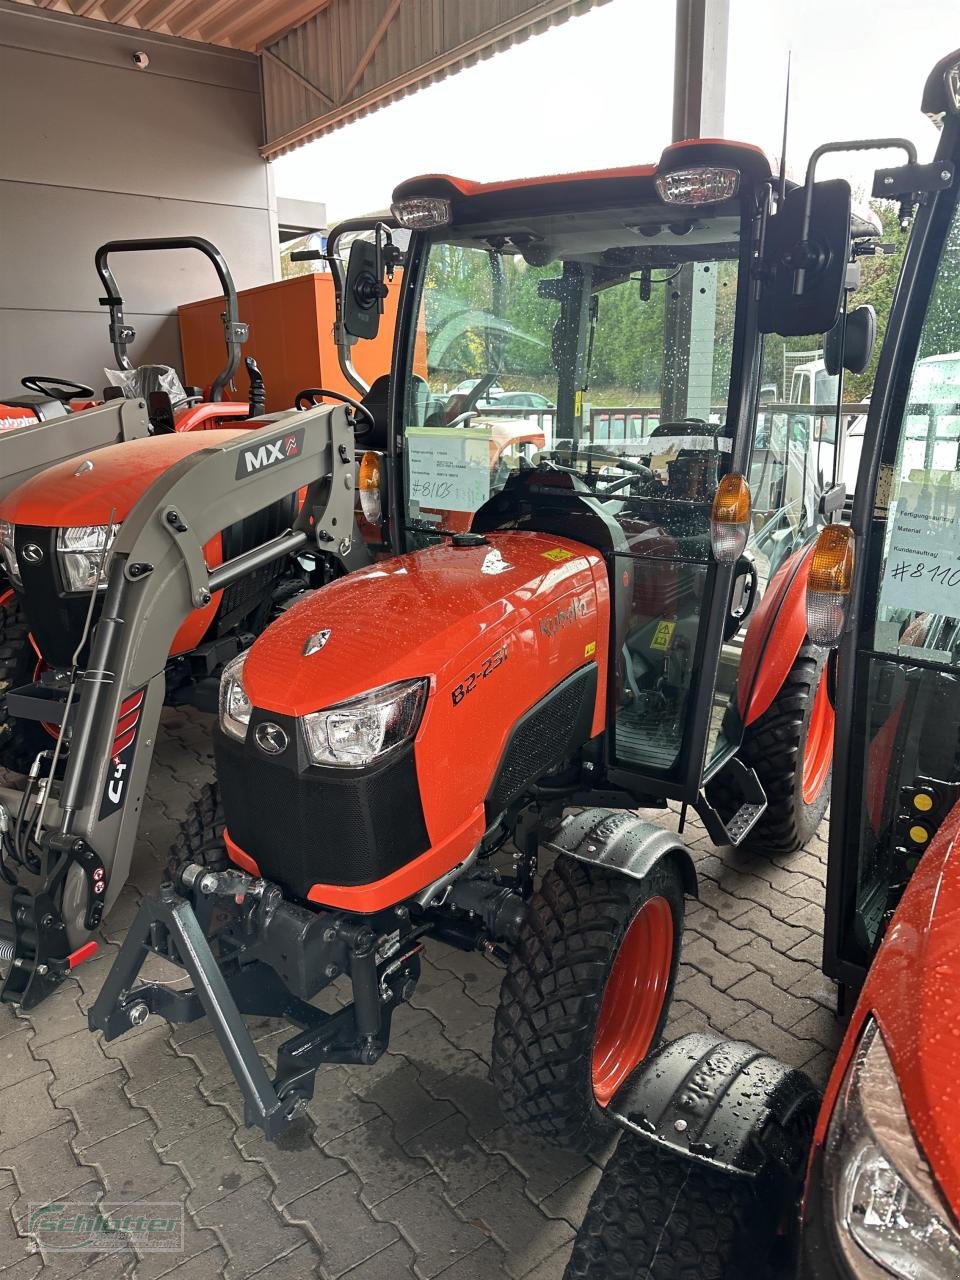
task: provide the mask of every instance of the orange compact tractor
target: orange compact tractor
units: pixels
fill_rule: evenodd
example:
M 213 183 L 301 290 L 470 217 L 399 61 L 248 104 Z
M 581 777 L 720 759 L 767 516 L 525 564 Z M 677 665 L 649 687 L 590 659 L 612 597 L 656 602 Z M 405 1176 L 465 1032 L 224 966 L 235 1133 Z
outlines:
M 860 991 L 821 1106 L 808 1079 L 750 1045 L 695 1033 L 670 1044 L 626 1082 L 610 1105 L 625 1131 L 594 1195 L 566 1274 L 569 1280 L 632 1280 L 694 1276 L 709 1280 L 795 1276 L 800 1280 L 951 1280 L 960 1274 L 960 1116 L 955 1099 L 960 1070 L 960 688 L 956 679 L 960 647 L 960 443 L 960 49 L 937 64 L 925 87 L 923 109 L 943 128 L 934 163 L 880 171 L 874 191 L 920 205 L 888 324 L 871 403 L 850 528 L 833 525 L 821 533 L 808 574 L 808 631 L 819 647 L 838 646 L 836 779 L 828 855 L 824 969 L 839 982 L 843 1007 Z
M 110 1039 L 154 1013 L 176 1022 L 209 1016 L 244 1093 L 248 1120 L 274 1136 L 305 1107 L 321 1063 L 372 1063 L 386 1049 L 392 1012 L 416 988 L 421 950 L 431 935 L 501 958 L 506 967 L 494 1035 L 494 1073 L 507 1117 L 559 1142 L 588 1147 L 606 1131 L 609 1099 L 659 1038 L 679 953 L 685 894 L 697 892 L 692 861 L 679 836 L 637 817 L 638 805 L 693 804 L 718 842 L 740 841 L 769 821 L 779 849 L 795 847 L 810 812 L 821 813 L 827 771 L 808 741 L 824 665 L 807 644 L 800 563 L 815 535 L 792 502 L 769 500 L 788 484 L 789 458 L 768 461 L 778 480 L 759 513 L 750 504 L 762 334 L 829 331 L 841 312 L 851 251 L 849 186 L 835 180 L 780 194 L 763 155 L 751 146 L 707 140 L 671 145 L 655 165 L 488 186 L 435 176 L 402 184 L 394 214 L 410 230 L 383 448 L 393 465 L 379 518 L 402 553 L 333 583 L 287 611 L 223 672 L 215 746 L 218 779 L 186 823 L 170 884 L 142 905 L 90 1015 Z M 169 509 L 158 484 L 128 518 L 108 560 L 106 605 L 92 647 L 82 714 L 101 726 L 160 696 L 157 670 L 133 658 L 147 616 L 175 629 L 173 582 L 162 602 L 150 603 L 151 583 L 130 574 L 157 553 L 152 511 Z M 490 467 L 495 398 L 523 385 L 553 405 L 549 447 L 495 472 Z M 63 819 L 46 819 L 34 844 L 29 796 L 19 826 L 23 857 L 78 844 L 80 863 L 95 850 L 110 885 L 120 863 L 94 812 L 78 827 L 69 773 L 57 800 Z M 657 428 L 629 449 L 591 438 L 588 398 L 626 379 L 659 410 Z M 354 334 L 375 326 L 384 257 L 381 234 L 352 248 L 343 297 L 344 323 Z M 270 1078 L 242 1016 L 257 1010 L 288 1018 L 296 1028 Z M 193 985 L 176 989 L 136 980 L 151 948 L 182 966 Z M 792 748 L 769 762 L 744 748 L 765 716 L 776 716 Z M 87 900 L 81 866 L 65 871 L 61 918 L 80 937 Z M 339 974 L 349 974 L 354 1002 L 331 1016 L 310 1001 Z M 79 726 L 70 753 L 107 780 L 109 764 Z M 152 716 L 129 746 L 132 768 L 152 741 Z M 842 489 L 820 494 L 813 521 L 842 507 Z M 196 553 L 184 553 L 185 583 L 204 582 Z M 115 674 L 108 691 L 96 682 L 102 668 Z M 177 501 L 188 529 L 197 516 Z
M 213 243 L 198 237 L 163 237 L 106 242 L 95 251 L 95 268 L 106 294 L 99 302 L 110 310 L 109 334 L 117 367 L 103 395 L 103 400 L 129 399 L 147 401 L 154 430 L 193 430 L 231 418 L 249 416 L 250 406 L 223 401 L 223 395 L 239 367 L 241 347 L 247 338 L 247 328 L 239 320 L 236 289 L 226 261 Z M 228 360 L 205 394 L 198 388 L 183 388 L 173 368 L 157 365 L 131 366 L 127 350 L 136 337 L 136 330 L 126 322 L 123 311 L 124 302 L 109 264 L 110 257 L 122 253 L 164 252 L 174 250 L 197 250 L 212 262 L 222 287 L 224 308 L 222 319 Z M 93 388 L 64 378 L 33 375 L 21 379 L 26 393 L 4 397 L 0 404 L 0 433 L 52 422 L 100 403 Z M 41 464 L 84 450 L 83 445 L 71 450 L 69 437 L 64 437 L 61 453 L 52 452 L 52 432 L 41 449 Z M 11 477 L 15 471 L 8 465 L 4 467 L 4 476 Z M 41 442 L 38 437 L 31 439 L 32 453 Z

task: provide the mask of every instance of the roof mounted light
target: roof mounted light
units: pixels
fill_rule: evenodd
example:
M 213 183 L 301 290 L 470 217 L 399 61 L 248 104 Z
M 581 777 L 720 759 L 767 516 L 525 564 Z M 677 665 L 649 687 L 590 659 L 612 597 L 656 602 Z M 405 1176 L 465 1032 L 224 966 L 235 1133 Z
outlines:
M 693 206 L 715 203 L 732 198 L 738 191 L 740 175 L 737 169 L 706 166 L 698 166 L 671 171 L 656 177 L 655 184 L 658 195 L 665 203 Z
M 439 197 L 417 197 L 396 202 L 391 207 L 392 214 L 402 226 L 414 230 L 428 229 L 448 225 L 452 220 L 452 208 L 450 200 Z

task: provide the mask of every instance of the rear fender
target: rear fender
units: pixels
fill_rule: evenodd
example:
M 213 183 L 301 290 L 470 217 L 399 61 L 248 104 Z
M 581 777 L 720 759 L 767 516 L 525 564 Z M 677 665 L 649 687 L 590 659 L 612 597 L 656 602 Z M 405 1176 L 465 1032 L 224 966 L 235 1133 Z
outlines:
M 742 652 L 737 689 L 738 710 L 745 726 L 753 723 L 770 707 L 794 663 L 807 634 L 806 613 L 807 567 L 814 548 L 812 544 L 795 551 L 775 574 L 749 622 Z
M 661 860 L 670 859 L 676 862 L 681 875 L 685 893 L 698 898 L 697 877 L 692 857 L 676 833 L 642 820 L 634 813 L 620 809 L 590 808 L 565 819 L 556 836 L 547 846 L 551 851 L 637 879 L 643 879 Z
M 779 1062 L 748 1043 L 726 1040 L 713 1033 L 690 1033 L 664 1047 L 633 1072 L 611 1100 L 607 1113 L 619 1124 L 678 1155 L 750 1179 L 774 1165 L 795 1176 L 806 1158 L 806 1141 L 788 1136 L 793 1132 L 809 1135 L 819 1106 L 819 1096 L 807 1076 Z

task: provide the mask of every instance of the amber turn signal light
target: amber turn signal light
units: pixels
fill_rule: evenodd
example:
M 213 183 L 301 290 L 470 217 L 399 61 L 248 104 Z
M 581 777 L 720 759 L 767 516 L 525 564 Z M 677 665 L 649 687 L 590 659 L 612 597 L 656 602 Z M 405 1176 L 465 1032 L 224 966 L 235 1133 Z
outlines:
M 745 549 L 750 529 L 751 505 L 750 488 L 745 478 L 738 474 L 730 474 L 722 478 L 715 495 L 711 516 L 711 544 L 714 557 L 720 564 L 734 564 Z
M 837 643 L 845 625 L 852 590 L 855 557 L 853 529 L 849 526 L 837 524 L 827 526 L 820 531 L 809 562 L 807 580 L 806 613 L 808 634 L 812 642 L 823 647 L 831 647 Z
M 358 473 L 358 489 L 361 511 L 367 521 L 374 524 L 379 523 L 382 515 L 382 498 L 381 489 L 382 459 L 380 453 L 373 451 L 366 451 L 362 456 Z

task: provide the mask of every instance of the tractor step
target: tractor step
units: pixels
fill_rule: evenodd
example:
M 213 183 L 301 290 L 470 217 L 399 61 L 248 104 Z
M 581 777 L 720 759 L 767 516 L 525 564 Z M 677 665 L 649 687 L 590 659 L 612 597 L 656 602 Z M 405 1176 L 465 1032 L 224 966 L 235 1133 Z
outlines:
M 712 841 L 719 846 L 738 846 L 753 828 L 768 807 L 767 796 L 755 771 L 734 756 L 723 767 L 722 772 L 740 798 L 738 809 L 724 818 L 707 798 L 705 789 L 701 791 L 694 807 L 702 820 Z

